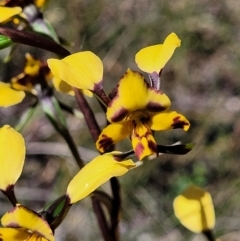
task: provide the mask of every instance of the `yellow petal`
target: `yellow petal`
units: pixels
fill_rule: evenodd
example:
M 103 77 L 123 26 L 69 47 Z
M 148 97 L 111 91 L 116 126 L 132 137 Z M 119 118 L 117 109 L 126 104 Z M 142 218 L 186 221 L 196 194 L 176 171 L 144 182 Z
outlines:
M 74 92 L 71 86 L 64 81 L 56 77 L 53 77 L 52 81 L 54 86 L 56 90 L 63 93 L 68 94 L 72 96 L 74 96 Z
M 8 186 L 9 185 L 13 185 L 18 179 L 21 174 L 24 162 L 26 149 L 24 140 L 20 133 L 19 133 L 12 128 L 8 125 L 6 125 L 1 128 L 0 129 L 0 164 L 0 188 L 1 190 L 5 190 Z
M 20 7 L 0 7 L 0 22 L 6 21 L 7 20 L 15 15 L 19 14 L 22 10 Z
M 96 146 L 99 151 L 103 153 L 104 152 L 112 145 L 120 141 L 129 136 L 132 130 L 132 123 L 131 121 L 128 121 L 124 122 L 114 123 L 109 125 L 103 129 L 96 143 Z
M 46 2 L 46 0 L 34 0 L 35 5 L 39 8 L 41 8 Z
M 50 241 L 54 241 L 54 237 L 51 229 L 46 220 L 42 219 L 38 214 L 31 210 L 30 210 L 23 206 L 19 204 L 17 204 L 17 206 L 12 210 L 4 215 L 1 220 L 3 226 L 8 227 L 15 227 L 24 228 L 31 231 L 36 234 L 40 235 Z
M 212 199 L 210 194 L 204 190 L 195 186 L 191 186 L 185 190 L 182 194 L 175 198 L 173 205 L 175 215 L 179 220 L 181 224 L 191 231 L 197 233 L 213 229 L 215 225 L 215 214 Z
M 39 75 L 39 71 L 41 66 L 41 61 L 34 58 L 33 56 L 28 53 L 25 55 L 26 61 L 26 63 L 24 69 L 24 73 L 31 76 L 35 76 Z
M 87 89 L 93 91 L 96 84 L 100 84 L 102 82 L 103 72 L 103 66 L 100 58 L 93 53 L 89 51 L 84 51 L 86 52 L 81 52 L 73 54 L 61 60 L 55 59 L 48 59 L 48 64 L 54 76 L 61 79 L 65 81 L 70 85 L 77 88 L 82 89 Z
M 178 113 L 175 111 L 167 111 L 159 113 L 155 114 L 152 114 L 151 117 L 150 121 L 148 123 L 151 129 L 153 130 L 160 131 L 172 129 L 181 128 L 185 130 L 186 131 L 189 129 L 190 125 L 189 121 L 182 115 Z
M 36 90 L 32 89 L 34 88 L 33 84 L 36 80 L 36 78 L 25 74 L 26 73 L 22 73 L 12 78 L 11 79 L 11 86 L 14 90 L 30 92 L 36 95 L 37 95 Z
M 1 98 L 0 99 L 0 107 L 7 107 L 18 104 L 19 103 L 24 99 L 25 95 L 26 94 L 22 91 L 18 91 L 14 90 L 9 86 L 11 85 L 6 83 L 0 82 L 0 94 Z
M 133 70 L 128 69 L 124 76 L 119 82 L 117 89 L 117 94 L 110 103 L 107 112 L 107 119 L 111 122 L 117 122 L 123 120 L 129 113 L 134 112 L 138 110 L 144 110 L 157 112 L 162 111 L 168 108 L 171 104 L 169 98 L 163 93 L 157 90 L 150 88 L 144 78 L 140 73 L 132 71 Z
M 172 56 L 176 48 L 180 46 L 181 42 L 181 41 L 175 33 L 172 33 L 168 35 L 163 44 L 160 44 L 147 47 L 142 49 L 136 54 L 135 59 L 136 62 L 139 68 L 143 71 L 148 73 L 152 73 L 156 72 L 159 73 L 160 71 L 165 65 Z
M 93 97 L 93 92 L 86 89 L 83 89 L 82 91 L 84 95 L 88 96 L 89 97 Z
M 52 81 L 54 86 L 57 91 L 73 96 L 75 95 L 75 94 L 71 86 L 64 81 L 56 77 L 53 77 Z M 89 97 L 93 97 L 93 93 L 91 91 L 84 89 L 86 90 L 82 90 L 82 91 L 85 95 Z
M 27 230 L 19 228 L 0 228 L 0 240 L 3 241 L 18 241 L 29 240 L 27 239 L 31 234 L 27 232 Z
M 128 172 L 132 168 L 136 166 L 131 159 L 120 162 L 114 160 L 113 153 L 108 153 L 101 156 L 99 156 L 94 159 L 80 170 L 76 176 L 72 180 L 69 184 L 67 190 L 67 194 L 72 202 L 70 203 L 75 203 L 80 200 L 87 196 L 100 186 L 106 182 L 113 177 L 121 176 Z
M 145 157 L 153 154 L 157 154 L 157 145 L 155 140 L 150 129 L 146 124 L 141 122 L 142 121 L 136 121 L 135 119 L 134 124 L 134 128 L 131 137 L 133 148 L 135 153 L 139 160 L 141 160 Z

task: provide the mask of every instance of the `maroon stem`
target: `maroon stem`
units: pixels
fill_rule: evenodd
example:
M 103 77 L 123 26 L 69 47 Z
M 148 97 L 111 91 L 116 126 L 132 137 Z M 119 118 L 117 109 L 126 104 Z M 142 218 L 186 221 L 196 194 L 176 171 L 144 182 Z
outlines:
M 89 129 L 93 139 L 96 142 L 101 132 L 101 131 L 96 121 L 94 114 L 85 98 L 84 97 L 81 91 L 76 88 L 73 88 L 78 105 L 83 114 L 86 121 L 86 123 Z
M 81 91 L 76 88 L 73 88 L 78 105 L 84 116 L 89 129 L 93 139 L 96 142 L 101 132 L 101 131 L 97 123 L 93 112 L 89 105 L 85 99 Z M 112 226 L 110 231 L 108 227 L 108 236 L 110 232 L 113 237 L 109 240 L 113 241 L 117 241 L 118 239 L 118 221 L 121 204 L 120 190 L 120 186 L 116 177 L 114 177 L 110 179 L 110 180 L 113 196 L 113 204 L 114 210 L 111 216 Z M 98 201 L 92 199 L 93 205 L 97 206 L 96 207 L 95 211 L 97 215 L 96 215 L 98 219 L 100 228 L 104 236 L 104 238 L 108 238 L 103 232 L 106 232 L 107 224 L 108 223 L 103 223 L 101 222 L 106 222 L 106 219 L 101 217 L 105 213 L 102 213 L 98 210 L 102 207 L 97 207 L 100 205 Z M 106 241 L 110 239 L 105 239 Z
M 18 202 L 15 196 L 14 189 L 14 185 L 10 185 L 5 189 L 7 190 L 1 190 L 3 194 L 7 197 L 13 206 L 15 207 Z
M 55 42 L 45 37 L 38 35 L 34 33 L 24 31 L 20 31 L 15 29 L 5 28 L 0 27 L 0 34 L 2 34 L 10 38 L 13 42 L 27 45 L 43 49 L 54 53 L 62 57 L 66 57 L 66 56 L 70 55 L 70 52 Z
M 115 241 L 114 237 L 112 237 L 108 226 L 107 223 L 106 217 L 102 208 L 99 201 L 96 198 L 92 197 L 91 198 L 93 207 L 95 214 L 96 212 L 96 218 L 97 216 L 99 226 L 102 233 L 102 235 L 105 241 Z
M 113 196 L 112 205 L 113 206 L 111 216 L 111 231 L 112 235 L 115 239 L 115 241 L 119 240 L 119 228 L 118 230 L 119 217 L 121 209 L 121 196 L 120 191 L 121 193 L 121 188 L 118 179 L 115 177 L 110 179 L 111 187 Z

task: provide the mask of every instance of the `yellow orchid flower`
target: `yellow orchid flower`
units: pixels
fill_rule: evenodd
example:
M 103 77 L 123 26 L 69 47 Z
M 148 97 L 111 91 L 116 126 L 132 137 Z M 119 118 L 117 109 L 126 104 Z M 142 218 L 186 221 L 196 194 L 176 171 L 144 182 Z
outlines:
M 52 72 L 55 77 L 62 80 L 66 82 L 71 86 L 84 90 L 94 91 L 95 88 L 101 85 L 103 76 L 103 65 L 99 57 L 93 53 L 89 51 L 85 51 L 73 54 L 61 60 L 55 59 L 48 59 L 48 65 Z
M 136 54 L 135 59 L 136 62 L 139 68 L 143 71 L 150 74 L 157 73 L 159 73 L 161 70 L 172 56 L 176 48 L 180 46 L 181 42 L 181 41 L 175 33 L 172 33 L 168 35 L 163 44 L 160 44 L 147 47 L 142 49 Z
M 110 178 L 124 175 L 131 169 L 135 167 L 135 163 L 131 160 L 126 160 L 119 162 L 114 159 L 114 153 L 118 152 L 113 152 L 111 153 L 107 153 L 101 156 L 95 158 L 81 169 L 77 174 L 71 181 L 68 186 L 67 190 L 67 194 L 70 199 L 70 203 L 72 204 L 84 198 L 90 194 L 100 186 L 109 180 Z
M 177 128 L 181 128 L 187 131 L 190 125 L 188 120 L 182 115 L 174 111 L 170 111 L 168 110 L 171 104 L 170 100 L 165 94 L 160 91 L 150 87 L 142 75 L 129 69 L 128 70 L 118 84 L 116 96 L 111 101 L 107 109 L 107 119 L 111 124 L 104 128 L 97 141 L 96 145 L 99 151 L 104 152 L 111 145 L 129 136 L 130 136 L 134 150 L 138 158 L 141 160 L 146 156 L 152 154 L 157 154 L 157 145 L 155 141 L 151 130 L 158 131 L 162 131 Z
M 20 13 L 21 13 L 22 9 L 21 7 L 6 7 L 0 6 L 0 22 L 3 22 Z
M 26 64 L 25 64 L 23 72 L 17 76 L 12 78 L 11 81 L 11 86 L 16 90 L 21 90 L 25 91 L 30 92 L 35 95 L 37 95 L 37 93 L 35 89 L 34 88 L 35 85 L 39 83 L 39 78 L 41 78 L 48 83 L 52 80 L 53 85 L 57 91 L 73 96 L 74 96 L 74 91 L 73 91 L 71 86 L 64 81 L 54 76 L 53 75 L 48 67 L 45 62 L 41 61 L 40 60 L 35 58 L 31 55 L 28 52 L 25 56 L 26 60 Z M 87 96 L 92 97 L 93 95 L 91 91 L 85 90 L 84 92 Z
M 185 190 L 178 196 L 174 199 L 173 206 L 175 215 L 179 220 L 181 224 L 191 231 L 197 233 L 203 232 L 210 231 L 214 228 L 215 224 L 215 215 L 213 203 L 211 196 L 208 192 L 198 187 L 194 186 L 191 186 Z
M 26 149 L 24 140 L 21 134 L 16 131 L 8 125 L 6 125 L 1 128 L 0 129 L 0 158 L 0 188 L 2 191 L 6 191 L 6 189 L 10 186 L 14 185 L 20 176 L 21 174 L 24 163 Z
M 41 78 L 42 80 L 40 81 L 46 81 L 47 83 L 51 81 L 52 77 L 52 74 L 46 63 L 42 62 L 34 57 L 28 53 L 25 55 L 26 61 L 23 72 L 21 73 L 17 76 L 12 78 L 11 81 L 11 86 L 16 90 L 21 90 L 25 91 L 30 92 L 35 95 L 37 95 L 37 93 L 34 87 L 37 83 L 38 85 Z
M 1 222 L 4 227 L 0 229 L 0 236 L 2 241 L 21 241 L 25 240 L 32 241 L 39 241 L 37 240 L 46 241 L 54 241 L 54 236 L 52 231 L 50 227 L 46 221 L 42 219 L 40 215 L 33 211 L 28 209 L 18 203 L 14 209 L 7 213 L 2 217 Z

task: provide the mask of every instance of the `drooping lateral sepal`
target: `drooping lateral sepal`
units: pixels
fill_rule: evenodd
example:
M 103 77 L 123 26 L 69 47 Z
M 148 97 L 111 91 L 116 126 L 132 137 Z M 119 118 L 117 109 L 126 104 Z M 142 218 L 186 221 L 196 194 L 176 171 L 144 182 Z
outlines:
M 67 195 L 69 196 L 71 204 L 75 203 L 80 200 L 84 198 L 90 194 L 99 187 L 106 182 L 112 177 L 122 176 L 128 172 L 128 171 L 136 166 L 132 160 L 127 160 L 119 162 L 114 159 L 114 152 L 110 153 L 107 153 L 103 155 L 99 156 L 95 158 L 81 169 L 77 174 L 71 181 L 68 186 L 67 191 Z

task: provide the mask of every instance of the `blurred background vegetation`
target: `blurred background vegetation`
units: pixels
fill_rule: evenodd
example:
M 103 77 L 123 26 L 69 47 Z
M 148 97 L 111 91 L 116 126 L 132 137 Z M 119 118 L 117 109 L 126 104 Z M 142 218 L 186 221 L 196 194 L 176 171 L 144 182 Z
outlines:
M 144 162 L 142 166 L 119 179 L 122 185 L 122 214 L 120 226 L 122 240 L 135 241 L 151 240 L 156 241 L 199 240 L 198 238 L 181 226 L 173 214 L 172 201 L 184 188 L 193 183 L 207 189 L 212 195 L 216 210 L 217 223 L 215 231 L 217 236 L 238 230 L 240 226 L 240 183 L 239 179 L 240 167 L 239 157 L 240 153 L 240 83 L 239 76 L 240 54 L 240 2 L 235 0 L 222 1 L 214 0 L 202 0 L 194 1 L 188 0 L 170 1 L 152 0 L 77 0 L 73 1 L 51 0 L 44 10 L 44 16 L 54 27 L 59 36 L 74 44 L 68 48 L 72 53 L 83 50 L 91 50 L 104 61 L 104 87 L 108 93 L 117 83 L 128 67 L 138 70 L 134 60 L 137 51 L 146 46 L 161 43 L 169 33 L 176 32 L 182 41 L 182 46 L 176 49 L 175 54 L 163 70 L 161 88 L 172 99 L 172 109 L 184 114 L 191 122 L 190 131 L 175 130 L 156 134 L 159 144 L 171 144 L 178 141 L 195 143 L 194 149 L 186 156 L 161 155 L 156 159 Z M 78 170 L 62 138 L 56 133 L 42 112 L 40 107 L 22 131 L 27 144 L 28 152 L 23 173 L 16 187 L 16 193 L 22 203 L 36 210 L 65 192 L 67 184 Z M 91 200 L 87 198 L 73 207 L 64 222 L 56 232 L 57 240 L 102 240 L 91 206 Z M 24 63 L 24 53 L 29 52 L 44 59 L 55 56 L 42 50 L 19 45 L 13 59 L 7 65 L 2 62 L 9 50 L 1 51 L 0 78 L 5 81 L 20 73 Z M 97 153 L 84 121 L 65 114 L 71 132 L 78 145 L 85 148 L 82 152 L 84 159 L 90 161 Z M 15 107 L 0 110 L 0 124 L 10 124 L 14 126 L 28 103 L 29 99 Z M 88 99 L 94 110 L 99 123 L 103 128 L 105 124 L 104 116 L 95 99 Z M 11 207 L 0 194 L 1 215 Z M 57 95 L 70 106 L 76 105 L 73 97 Z M 116 148 L 121 151 L 129 148 L 128 142 L 124 142 Z M 108 183 L 102 189 L 109 190 Z

